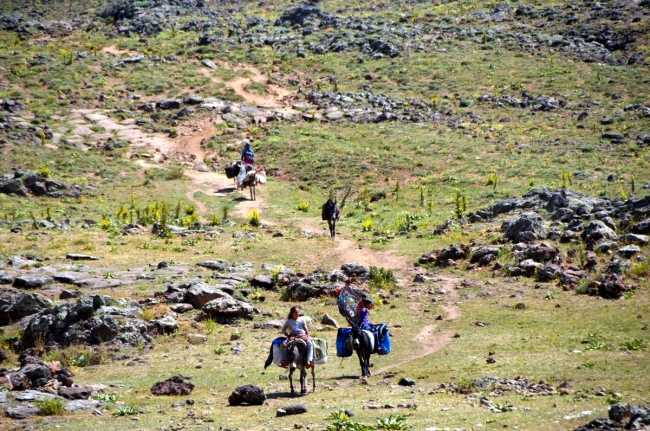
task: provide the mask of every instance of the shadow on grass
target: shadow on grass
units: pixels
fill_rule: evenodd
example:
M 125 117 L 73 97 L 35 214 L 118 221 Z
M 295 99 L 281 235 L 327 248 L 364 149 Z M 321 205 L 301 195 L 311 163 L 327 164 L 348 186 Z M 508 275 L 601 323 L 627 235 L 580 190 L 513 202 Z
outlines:
M 274 399 L 293 398 L 299 398 L 308 395 L 312 393 L 311 391 L 307 392 L 308 393 L 304 395 L 300 395 L 300 394 L 299 390 L 292 394 L 290 391 L 284 392 L 279 392 L 268 394 L 267 395 L 267 399 Z
M 232 187 L 225 187 L 218 190 L 217 193 L 231 193 L 235 191 L 236 190 L 234 186 Z

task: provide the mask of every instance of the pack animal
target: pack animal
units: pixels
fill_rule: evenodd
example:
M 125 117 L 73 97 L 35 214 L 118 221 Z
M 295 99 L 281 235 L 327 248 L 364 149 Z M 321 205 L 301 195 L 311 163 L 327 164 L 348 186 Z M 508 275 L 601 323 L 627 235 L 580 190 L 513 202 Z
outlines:
M 361 367 L 362 377 L 367 377 L 371 375 L 370 368 L 370 357 L 374 350 L 374 337 L 372 333 L 366 330 L 362 330 L 359 326 L 354 324 L 350 327 L 352 328 L 351 337 L 351 347 L 357 354 Z
M 336 235 L 336 223 L 340 218 L 340 210 L 335 199 L 328 199 L 322 207 L 322 220 L 326 220 L 328 224 L 329 229 L 331 238 L 334 239 Z
M 307 369 L 306 365 L 307 361 L 306 342 L 298 338 L 293 338 L 281 344 L 282 348 L 286 350 L 287 366 L 289 369 L 289 377 L 291 393 L 295 395 L 295 391 L 293 383 L 293 374 L 296 369 L 300 370 L 300 386 L 301 388 L 300 395 L 305 395 L 307 391 L 306 385 L 307 375 Z M 315 392 L 315 364 L 311 366 L 312 384 L 312 392 Z M 273 347 L 271 347 L 271 351 L 265 363 L 265 369 L 273 362 Z

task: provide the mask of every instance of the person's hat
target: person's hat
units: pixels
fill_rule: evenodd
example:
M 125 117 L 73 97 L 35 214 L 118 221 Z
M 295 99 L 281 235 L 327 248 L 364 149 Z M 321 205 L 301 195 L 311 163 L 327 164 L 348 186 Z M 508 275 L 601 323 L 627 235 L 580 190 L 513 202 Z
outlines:
M 368 303 L 374 303 L 373 299 L 369 297 L 365 297 L 367 298 L 364 298 L 364 301 Z

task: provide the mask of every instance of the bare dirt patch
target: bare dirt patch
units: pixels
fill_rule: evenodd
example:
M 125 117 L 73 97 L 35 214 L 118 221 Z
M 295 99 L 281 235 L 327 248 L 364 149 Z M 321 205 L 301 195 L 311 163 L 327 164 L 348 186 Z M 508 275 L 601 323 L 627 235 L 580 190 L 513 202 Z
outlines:
M 401 361 L 373 371 L 373 374 L 380 374 L 392 369 L 436 353 L 443 349 L 452 339 L 452 334 L 447 332 L 443 333 L 435 333 L 439 325 L 437 322 L 436 324 L 424 326 L 416 336 L 412 340 L 423 348 L 420 352 Z M 446 301 L 442 308 L 444 321 L 448 321 L 458 319 L 461 314 L 460 308 L 455 304 L 458 299 L 458 294 L 455 288 L 461 279 L 453 277 L 444 276 L 439 278 L 442 288 L 447 292 Z

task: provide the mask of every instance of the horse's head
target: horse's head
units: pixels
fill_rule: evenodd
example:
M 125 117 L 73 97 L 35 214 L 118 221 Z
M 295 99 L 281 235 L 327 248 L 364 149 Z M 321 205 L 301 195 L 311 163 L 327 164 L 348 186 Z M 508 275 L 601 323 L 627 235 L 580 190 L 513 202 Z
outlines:
M 351 328 L 352 347 L 355 349 L 359 347 L 360 343 L 360 339 L 363 335 L 362 329 L 357 325 L 352 323 Z

